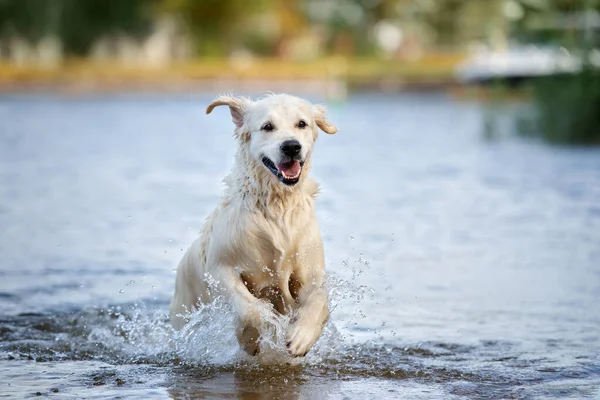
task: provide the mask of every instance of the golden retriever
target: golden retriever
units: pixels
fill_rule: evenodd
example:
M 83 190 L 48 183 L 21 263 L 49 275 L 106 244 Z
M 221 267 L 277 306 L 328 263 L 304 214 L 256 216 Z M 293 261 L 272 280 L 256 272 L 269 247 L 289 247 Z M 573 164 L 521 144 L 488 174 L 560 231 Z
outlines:
M 218 294 L 230 299 L 237 317 L 236 335 L 242 348 L 250 355 L 258 354 L 261 331 L 261 310 L 266 302 L 270 303 L 270 311 L 290 315 L 291 322 L 287 331 L 287 345 L 291 356 L 304 356 L 318 339 L 329 317 L 327 290 L 324 283 L 325 267 L 323 245 L 315 214 L 314 202 L 320 186 L 309 177 L 312 151 L 320 129 L 329 134 L 337 133 L 337 128 L 326 120 L 324 107 L 287 94 L 271 94 L 255 101 L 242 97 L 220 96 L 207 107 L 206 113 L 210 114 L 216 106 L 228 105 L 235 127 L 234 134 L 238 148 L 233 169 L 225 179 L 226 189 L 220 203 L 205 222 L 200 237 L 194 241 L 179 263 L 170 313 L 171 324 L 178 330 L 186 324 L 185 312 L 194 310 L 199 302 L 208 303 Z M 216 282 L 218 290 L 214 291 L 210 284 Z

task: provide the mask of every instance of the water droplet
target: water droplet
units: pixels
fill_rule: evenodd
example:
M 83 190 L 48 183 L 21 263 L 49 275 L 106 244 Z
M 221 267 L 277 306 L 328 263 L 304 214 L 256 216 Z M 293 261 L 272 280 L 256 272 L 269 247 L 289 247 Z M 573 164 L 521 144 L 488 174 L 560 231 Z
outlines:
M 350 236 L 350 238 L 349 236 L 350 240 L 354 240 L 354 236 Z
M 120 292 L 118 293 L 123 294 L 124 292 L 124 290 L 122 289 L 118 291 Z
M 78 287 L 83 288 L 84 286 L 84 284 L 80 284 L 80 286 Z

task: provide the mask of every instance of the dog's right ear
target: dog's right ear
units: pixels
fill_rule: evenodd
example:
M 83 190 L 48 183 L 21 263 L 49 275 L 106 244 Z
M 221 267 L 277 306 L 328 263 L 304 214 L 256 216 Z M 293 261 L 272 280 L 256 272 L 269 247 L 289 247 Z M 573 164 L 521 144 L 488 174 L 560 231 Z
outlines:
M 248 105 L 250 101 L 244 97 L 238 97 L 223 95 L 217 98 L 208 106 L 206 110 L 206 114 L 210 114 L 214 108 L 218 106 L 225 105 L 229 106 L 229 109 L 234 123 L 239 130 L 244 124 L 244 116 Z

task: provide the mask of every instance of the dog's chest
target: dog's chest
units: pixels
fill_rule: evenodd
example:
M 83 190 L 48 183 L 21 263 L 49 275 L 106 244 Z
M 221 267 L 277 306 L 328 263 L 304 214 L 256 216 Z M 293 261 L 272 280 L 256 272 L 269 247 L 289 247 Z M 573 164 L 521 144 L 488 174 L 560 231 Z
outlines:
M 266 287 L 287 285 L 291 275 L 299 276 L 298 270 L 302 268 L 301 262 L 302 240 L 303 230 L 301 226 L 288 224 L 281 220 L 265 219 L 258 230 L 251 235 L 259 239 L 257 248 L 251 249 L 255 257 L 244 269 L 244 275 L 252 286 L 259 291 Z
M 294 268 L 297 260 L 295 256 L 298 251 L 299 233 L 288 226 L 282 226 L 275 223 L 271 223 L 269 228 L 269 232 L 265 232 L 264 237 L 267 238 L 266 244 L 270 251 L 267 251 L 262 260 L 263 267 L 270 276 L 275 272 L 291 272 Z

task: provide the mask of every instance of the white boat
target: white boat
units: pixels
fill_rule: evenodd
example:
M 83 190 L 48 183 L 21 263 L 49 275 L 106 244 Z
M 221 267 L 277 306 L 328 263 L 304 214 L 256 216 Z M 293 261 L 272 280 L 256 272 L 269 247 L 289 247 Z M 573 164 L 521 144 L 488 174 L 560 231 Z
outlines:
M 583 65 L 581 55 L 572 54 L 563 47 L 540 46 L 530 45 L 511 45 L 504 51 L 480 50 L 457 66 L 455 73 L 458 80 L 464 83 L 488 82 L 496 79 L 509 80 L 517 80 L 558 74 L 573 73 L 580 71 Z M 600 68 L 600 51 L 596 49 L 590 53 L 590 63 Z

